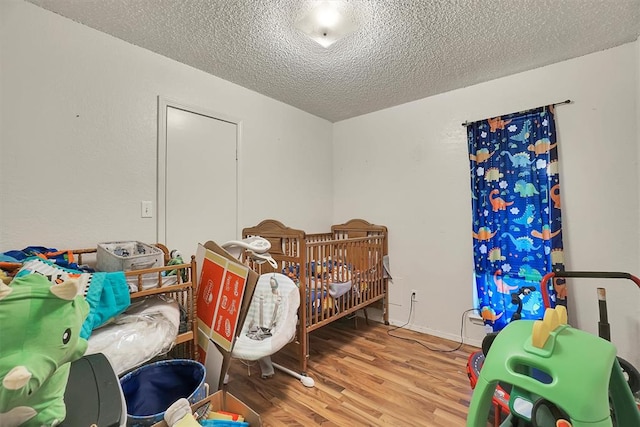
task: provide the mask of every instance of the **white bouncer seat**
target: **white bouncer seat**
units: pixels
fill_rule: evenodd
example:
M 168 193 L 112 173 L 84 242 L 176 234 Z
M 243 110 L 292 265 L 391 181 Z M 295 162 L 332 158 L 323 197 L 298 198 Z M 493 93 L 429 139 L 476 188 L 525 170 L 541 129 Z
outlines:
M 293 281 L 285 275 L 278 273 L 267 273 L 259 277 L 241 334 L 236 339 L 232 352 L 234 358 L 250 361 L 258 361 L 263 379 L 273 376 L 275 368 L 294 376 L 300 380 L 305 386 L 310 387 L 314 385 L 313 379 L 304 375 L 299 374 L 272 362 L 270 356 L 278 351 L 295 338 L 297 324 L 297 313 L 300 301 L 299 290 Z
M 293 340 L 296 331 L 297 315 L 300 300 L 298 289 L 292 280 L 280 273 L 262 274 L 258 280 L 252 301 L 241 333 L 235 342 L 232 353 L 233 357 L 245 360 L 254 361 L 277 352 L 285 345 Z M 260 339 L 250 337 L 257 337 L 261 334 L 255 329 L 259 327 L 266 328 L 271 326 L 271 335 Z M 273 277 L 278 283 L 276 293 L 272 292 L 270 283 Z

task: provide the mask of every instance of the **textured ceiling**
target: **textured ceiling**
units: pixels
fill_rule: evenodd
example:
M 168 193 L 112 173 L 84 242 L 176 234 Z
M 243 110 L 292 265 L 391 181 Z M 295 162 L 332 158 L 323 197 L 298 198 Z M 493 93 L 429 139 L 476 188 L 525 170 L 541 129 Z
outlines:
M 301 0 L 28 0 L 35 4 L 93 28 L 286 103 L 333 122 L 345 119 L 440 93 L 594 52 L 636 40 L 640 34 L 640 0 L 351 0 L 360 28 L 326 49 L 315 43 L 294 27 L 295 23 L 316 2 Z

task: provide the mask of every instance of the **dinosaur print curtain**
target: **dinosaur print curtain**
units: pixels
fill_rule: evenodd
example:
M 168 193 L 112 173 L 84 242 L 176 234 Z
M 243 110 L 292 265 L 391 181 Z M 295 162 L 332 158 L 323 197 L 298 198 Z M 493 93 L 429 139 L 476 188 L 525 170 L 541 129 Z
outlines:
M 558 158 L 553 105 L 506 116 L 477 121 L 467 126 L 470 161 L 473 225 L 474 275 L 480 312 L 486 324 L 498 331 L 509 323 L 521 303 L 521 318 L 526 319 L 541 319 L 545 309 L 541 292 L 549 292 L 552 307 L 556 302 L 556 295 L 551 286 L 547 289 L 540 289 L 540 280 L 547 272 L 563 270 L 563 256 Z

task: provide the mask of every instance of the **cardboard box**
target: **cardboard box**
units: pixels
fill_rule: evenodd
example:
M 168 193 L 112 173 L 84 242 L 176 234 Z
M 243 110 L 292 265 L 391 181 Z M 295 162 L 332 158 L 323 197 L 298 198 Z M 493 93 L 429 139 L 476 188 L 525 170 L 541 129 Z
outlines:
M 198 279 L 197 300 L 198 346 L 199 360 L 207 369 L 207 382 L 213 392 L 221 389 L 231 360 L 231 354 L 236 338 L 241 332 L 258 279 L 259 275 L 235 258 L 214 242 L 210 241 L 203 245 L 199 245 L 196 254 L 197 275 Z
M 259 415 L 241 401 L 231 394 L 221 390 L 196 403 L 191 406 L 193 413 L 199 416 L 206 416 L 206 413 L 221 410 L 242 415 L 245 422 L 248 422 L 250 427 L 262 427 L 262 421 Z M 152 426 L 155 427 L 168 427 L 164 420 Z

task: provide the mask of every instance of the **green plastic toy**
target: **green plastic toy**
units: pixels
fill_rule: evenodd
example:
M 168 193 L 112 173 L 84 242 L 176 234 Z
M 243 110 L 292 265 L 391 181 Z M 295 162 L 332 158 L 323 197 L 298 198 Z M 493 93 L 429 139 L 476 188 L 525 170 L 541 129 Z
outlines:
M 513 385 L 509 404 L 511 413 L 500 426 L 521 425 L 539 427 L 585 427 L 640 426 L 640 413 L 616 357 L 616 349 L 610 342 L 567 325 L 566 308 L 559 306 L 555 309 L 547 309 L 543 321 L 522 320 L 511 323 L 498 334 L 480 372 L 470 405 L 467 427 L 486 427 L 493 394 L 499 381 Z
M 62 422 L 66 415 L 66 407 L 63 399 L 69 373 L 70 363 L 84 355 L 88 342 L 80 337 L 81 327 L 89 311 L 89 306 L 83 297 L 78 295 L 78 284 L 74 279 L 58 284 L 52 284 L 45 276 L 38 274 L 29 274 L 13 280 L 10 285 L 0 284 L 0 376 L 0 425 L 9 427 L 20 426 L 54 426 Z

